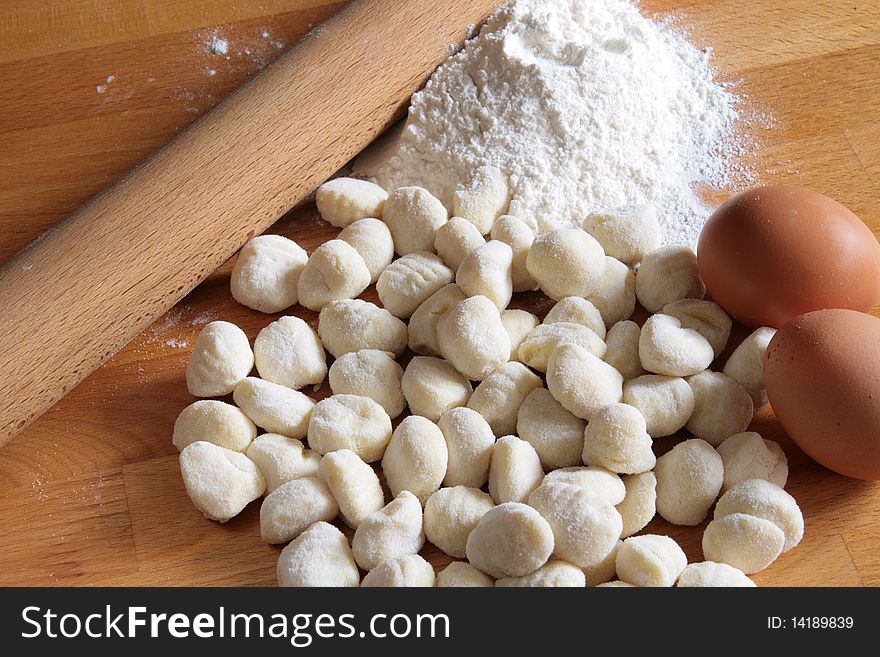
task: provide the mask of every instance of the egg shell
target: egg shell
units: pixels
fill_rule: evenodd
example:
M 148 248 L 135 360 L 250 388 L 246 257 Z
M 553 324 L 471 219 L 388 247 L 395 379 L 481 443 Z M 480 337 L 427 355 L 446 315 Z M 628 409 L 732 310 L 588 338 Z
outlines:
M 778 328 L 797 315 L 825 308 L 846 308 L 867 312 L 880 300 L 880 244 L 865 224 L 843 205 L 824 195 L 799 187 L 779 185 L 748 190 L 735 196 L 716 210 L 704 226 L 698 245 L 698 269 L 712 298 L 739 321 L 752 327 L 769 326 Z
M 765 386 L 776 416 L 792 440 L 813 459 L 835 472 L 859 479 L 880 479 L 880 318 L 846 309 L 826 309 L 798 316 L 779 330 L 771 341 L 765 356 Z

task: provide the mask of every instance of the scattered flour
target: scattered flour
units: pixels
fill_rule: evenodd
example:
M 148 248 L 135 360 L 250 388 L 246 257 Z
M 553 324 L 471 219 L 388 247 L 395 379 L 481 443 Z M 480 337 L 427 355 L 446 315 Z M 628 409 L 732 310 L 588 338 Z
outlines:
M 373 179 L 387 189 L 413 183 L 428 188 L 451 209 L 454 191 L 479 165 L 496 165 L 509 175 L 512 192 L 510 214 L 535 217 L 542 232 L 578 223 L 591 211 L 655 203 L 668 243 L 694 244 L 709 210 L 694 192 L 694 186 L 722 187 L 730 182 L 733 134 L 738 114 L 736 96 L 714 80 L 708 53 L 698 50 L 674 27 L 647 19 L 628 0 L 519 0 L 498 10 L 474 39 L 437 69 L 423 90 L 414 95 L 405 126 L 394 142 L 355 161 L 355 173 Z

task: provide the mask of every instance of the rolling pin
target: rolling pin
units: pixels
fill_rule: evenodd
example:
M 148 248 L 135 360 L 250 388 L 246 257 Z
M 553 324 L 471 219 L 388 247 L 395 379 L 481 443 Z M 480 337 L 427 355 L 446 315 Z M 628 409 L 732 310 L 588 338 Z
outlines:
M 468 25 L 479 24 L 501 1 L 497 0 L 362 0 L 353 2 L 310 33 L 189 128 L 7 262 L 0 271 L 0 446 L 29 424 L 232 256 L 250 237 L 260 234 L 360 151 L 396 119 L 411 96 L 449 53 L 449 44 L 463 41 Z

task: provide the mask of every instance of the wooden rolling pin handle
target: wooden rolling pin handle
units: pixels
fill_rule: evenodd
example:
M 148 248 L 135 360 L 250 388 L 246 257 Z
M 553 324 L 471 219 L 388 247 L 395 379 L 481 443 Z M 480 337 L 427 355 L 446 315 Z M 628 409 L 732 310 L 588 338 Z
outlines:
M 263 231 L 369 143 L 389 125 L 434 68 L 448 55 L 449 44 L 463 41 L 467 25 L 480 23 L 501 0 L 361 0 L 352 3 L 307 36 L 183 133 L 10 260 L 0 271 L 0 446 L 6 442 L 173 305 L 237 251 L 249 237 Z

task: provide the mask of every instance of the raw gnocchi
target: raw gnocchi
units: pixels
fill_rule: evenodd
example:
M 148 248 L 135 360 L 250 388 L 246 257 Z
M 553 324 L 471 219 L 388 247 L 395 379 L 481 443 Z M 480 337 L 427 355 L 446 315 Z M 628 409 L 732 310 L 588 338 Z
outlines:
M 307 323 L 298 317 L 284 316 L 268 325 L 259 332 L 254 344 L 254 352 L 257 370 L 263 379 L 295 390 L 310 385 L 320 384 L 327 373 L 326 356 L 323 345 L 318 336 Z
M 279 434 L 292 438 L 301 439 L 306 436 L 308 424 L 315 405 L 314 401 L 303 393 L 281 385 L 255 377 L 246 377 L 235 389 L 233 396 L 234 401 L 255 424 L 268 432 Z
M 294 539 L 314 523 L 320 521 L 332 521 L 337 515 L 339 511 L 337 503 L 327 486 L 318 478 L 313 476 L 294 479 L 285 483 L 266 496 L 260 510 L 260 531 L 262 539 L 269 544 L 285 543 Z
M 238 303 L 264 313 L 274 313 L 279 312 L 297 303 L 297 287 L 299 278 L 308 259 L 307 253 L 293 241 L 278 235 L 260 235 L 247 242 L 238 255 L 230 277 L 231 294 Z
M 622 403 L 611 403 L 594 413 L 585 430 L 582 457 L 584 463 L 588 465 L 599 466 L 618 474 L 635 474 L 653 469 L 657 461 L 652 450 L 652 441 L 646 430 L 645 419 L 636 408 Z
M 458 303 L 439 319 L 437 326 L 437 335 L 441 353 L 458 371 L 470 380 L 482 381 L 496 369 L 508 361 L 510 352 L 510 339 L 501 321 L 500 313 L 491 300 L 483 296 L 473 296 Z
M 353 451 L 346 449 L 326 453 L 319 463 L 319 475 L 337 501 L 343 521 L 355 530 L 363 519 L 379 510 L 385 505 L 384 494 L 380 481 L 374 470 Z
M 376 218 L 368 217 L 355 221 L 344 228 L 336 238 L 347 243 L 354 248 L 362 258 L 370 274 L 370 284 L 375 283 L 382 272 L 392 262 L 394 254 L 394 245 L 390 230 L 385 223 Z
M 604 272 L 605 266 L 605 254 L 599 242 L 582 229 L 576 228 L 562 228 L 537 237 L 530 248 L 526 261 L 527 270 L 547 296 L 557 301 L 569 296 L 587 297 L 597 286 Z
M 568 411 L 544 388 L 537 388 L 528 395 L 520 407 L 517 416 L 516 432 L 521 439 L 531 444 L 540 458 L 541 465 L 548 470 L 581 464 L 586 421 L 577 417 Z
M 410 317 L 416 309 L 436 292 L 453 281 L 454 275 L 453 271 L 447 267 L 437 255 L 427 252 L 412 252 L 389 264 L 376 281 L 376 289 L 382 305 L 395 316 L 404 319 Z
M 196 441 L 206 441 L 234 451 L 244 452 L 256 436 L 257 432 L 256 426 L 241 410 L 230 404 L 214 400 L 199 400 L 183 409 L 174 424 L 173 435 L 173 444 L 180 451 Z
M 753 432 L 745 432 L 729 436 L 716 448 L 724 463 L 724 479 L 721 491 L 723 493 L 741 482 L 753 479 L 764 479 L 784 489 L 788 475 L 788 465 L 786 456 L 779 444 L 773 441 L 763 439 L 760 434 Z
M 386 449 L 382 462 L 382 470 L 391 493 L 396 496 L 403 491 L 408 491 L 417 497 L 422 505 L 434 491 L 439 488 L 447 472 L 447 464 L 450 457 L 444 435 L 435 423 L 421 416 L 412 415 L 404 419 L 394 431 Z
M 369 349 L 389 352 L 399 357 L 407 346 L 408 336 L 406 324 L 386 310 L 366 301 L 358 299 L 333 301 L 319 312 L 318 334 L 326 350 L 338 359 L 348 353 Z
M 592 330 L 582 324 L 567 322 L 548 323 L 544 323 L 538 326 L 524 339 L 520 346 L 518 354 L 520 362 L 540 372 L 546 372 L 551 355 L 562 344 L 576 344 L 601 360 L 606 350 L 605 342 Z
M 737 484 L 720 497 L 715 508 L 714 517 L 718 519 L 733 513 L 743 513 L 765 519 L 777 525 L 784 534 L 783 552 L 791 550 L 802 540 L 804 532 L 804 521 L 802 513 L 795 499 L 780 487 L 763 479 L 752 479 Z
M 454 282 L 441 288 L 420 304 L 410 318 L 408 328 L 410 349 L 417 354 L 432 356 L 440 356 L 440 349 L 437 337 L 437 324 L 440 318 L 457 303 L 468 298 Z
M 616 505 L 623 501 L 626 491 L 623 481 L 617 474 L 603 468 L 591 466 L 592 467 L 569 467 L 553 470 L 545 475 L 542 484 L 561 482 L 580 487 L 592 493 L 609 504 Z
M 654 314 L 642 326 L 639 342 L 639 355 L 643 368 L 649 372 L 662 375 L 683 377 L 699 373 L 708 368 L 715 356 L 711 344 L 695 330 L 683 327 L 678 319 L 664 314 Z
M 456 283 L 467 296 L 482 295 L 494 303 L 501 313 L 511 301 L 513 291 L 512 278 L 513 251 L 506 243 L 496 240 L 492 240 L 471 250 L 462 260 L 456 274 Z
M 750 334 L 733 352 L 728 359 L 722 371 L 727 376 L 733 379 L 743 386 L 752 398 L 756 409 L 767 403 L 767 397 L 764 385 L 764 357 L 770 341 L 776 333 L 775 329 L 767 327 L 762 327 Z
M 179 464 L 186 490 L 195 507 L 207 518 L 221 522 L 226 522 L 242 511 L 247 504 L 264 494 L 266 487 L 266 482 L 258 467 L 244 454 L 221 447 L 205 441 L 197 441 L 184 448 L 180 455 Z
M 531 332 L 535 328 L 541 323 L 538 317 L 533 314 L 523 310 L 513 309 L 507 309 L 501 313 L 501 322 L 507 333 L 510 340 L 511 348 L 509 359 L 511 361 L 519 361 L 518 351 L 522 343 Z
M 350 449 L 368 464 L 381 459 L 391 438 L 392 430 L 390 417 L 378 403 L 367 397 L 341 394 L 325 398 L 315 406 L 308 428 L 308 440 L 310 447 L 322 455 L 341 449 Z
M 651 313 L 658 313 L 666 305 L 678 300 L 687 298 L 702 299 L 705 293 L 705 287 L 699 275 L 696 256 L 690 248 L 679 245 L 668 245 L 652 251 L 643 258 L 637 273 L 635 283 L 636 296 L 643 307 Z
M 476 248 L 486 243 L 486 241 L 473 223 L 466 219 L 459 217 L 454 217 L 438 228 L 435 236 L 434 249 L 446 265 L 453 270 L 458 270 L 463 260 Z
M 656 491 L 656 504 L 658 513 L 671 524 L 696 526 L 704 520 L 709 509 L 715 501 L 722 486 L 724 471 L 722 459 L 711 445 L 701 439 L 691 439 L 680 443 L 657 460 L 655 472 L 657 482 Z
M 458 187 L 455 192 L 453 209 L 455 215 L 466 218 L 473 223 L 480 233 L 484 235 L 489 233 L 494 221 L 507 211 L 510 192 L 508 179 L 506 174 L 496 167 L 488 165 L 476 169 L 467 184 Z
M 615 506 L 623 519 L 622 538 L 626 538 L 642 530 L 656 516 L 656 492 L 657 480 L 654 472 L 647 472 L 630 475 L 622 477 L 625 488 L 625 498 Z
M 572 323 L 582 325 L 590 329 L 600 338 L 604 340 L 606 336 L 606 326 L 601 314 L 594 304 L 586 299 L 579 297 L 565 297 L 557 302 L 550 310 L 545 317 L 543 324 Z
M 436 575 L 436 587 L 493 587 L 495 583 L 493 579 L 475 568 L 468 563 L 463 561 L 454 561 Z
M 494 507 L 485 513 L 467 539 L 466 552 L 469 562 L 479 570 L 495 578 L 508 577 L 519 577 L 530 574 L 547 562 L 554 550 L 554 537 L 550 525 L 533 507 L 521 503 L 510 502 Z
M 754 415 L 754 406 L 751 398 L 746 390 L 734 380 L 720 373 L 707 370 L 688 378 L 688 382 L 694 394 L 694 410 L 685 427 L 695 436 L 705 440 L 715 447 L 730 436 L 746 430 Z
M 298 279 L 297 292 L 299 303 L 310 310 L 319 311 L 332 301 L 355 298 L 365 290 L 371 281 L 371 275 L 364 260 L 355 248 L 343 240 L 335 239 L 322 244 L 311 254 Z
M 641 587 L 672 587 L 687 565 L 687 557 L 679 545 L 672 539 L 666 536 L 648 534 L 627 538 L 618 551 L 616 563 L 617 574 L 622 581 Z
M 638 409 L 645 418 L 647 432 L 653 438 L 669 436 L 683 428 L 693 414 L 695 403 L 693 390 L 686 380 L 680 377 L 672 377 L 660 375 L 644 375 L 624 382 L 622 401 Z
M 433 567 L 422 557 L 416 554 L 408 554 L 389 559 L 379 564 L 366 575 L 361 583 L 361 587 L 433 587 L 435 583 L 435 577 Z
M 740 570 L 727 564 L 708 561 L 689 564 L 682 572 L 677 582 L 677 587 L 756 587 L 755 583 Z
M 553 351 L 548 362 L 546 377 L 548 389 L 555 399 L 568 411 L 581 418 L 589 421 L 602 407 L 621 401 L 623 379 L 618 371 L 579 345 L 573 344 L 563 344 Z
M 429 496 L 424 509 L 424 525 L 426 538 L 446 554 L 456 558 L 464 558 L 466 554 L 466 545 L 469 534 L 476 527 L 483 515 L 495 506 L 493 499 L 487 494 L 476 488 L 461 486 L 440 488 Z
M 277 563 L 277 579 L 280 587 L 358 587 L 360 583 L 360 574 L 347 539 L 339 529 L 325 522 L 321 521 L 313 524 L 282 550 Z
M 195 341 L 186 370 L 186 379 L 188 391 L 195 397 L 215 397 L 231 394 L 237 385 L 250 373 L 254 365 L 254 355 L 247 337 L 239 327 L 228 322 L 214 321 L 204 327 Z
M 440 201 L 424 188 L 412 186 L 398 188 L 391 193 L 385 203 L 382 218 L 390 229 L 397 253 L 403 256 L 417 252 L 429 252 L 433 250 L 436 231 L 449 220 L 447 210 Z
M 586 578 L 583 570 L 574 565 L 563 560 L 552 560 L 528 575 L 517 577 L 507 577 L 496 580 L 495 586 L 500 587 L 586 587 Z
M 782 552 L 785 544 L 785 535 L 781 529 L 770 520 L 742 513 L 732 513 L 713 519 L 706 528 L 702 540 L 703 557 L 708 560 L 727 564 L 740 570 L 747 575 L 761 571 L 773 563 Z
M 403 491 L 383 508 L 363 519 L 356 530 L 352 542 L 352 548 L 357 564 L 364 570 L 371 570 L 384 561 L 408 554 L 417 554 L 424 544 L 423 518 L 421 505 L 416 497 L 408 491 Z
M 639 355 L 639 343 L 641 328 L 635 322 L 628 320 L 616 322 L 608 331 L 605 338 L 606 348 L 603 360 L 616 369 L 622 376 L 625 382 L 644 374 Z
M 636 303 L 635 282 L 635 276 L 632 270 L 624 264 L 614 258 L 606 256 L 604 271 L 596 286 L 587 298 L 599 311 L 604 322 L 608 326 L 627 319 L 633 315 Z
M 642 207 L 629 207 L 614 211 L 592 213 L 584 220 L 583 228 L 597 239 L 607 254 L 629 265 L 637 264 L 649 253 L 657 249 L 662 241 L 662 232 L 655 210 L 652 205 Z
M 402 391 L 412 413 L 436 422 L 447 410 L 467 405 L 473 391 L 470 381 L 461 374 L 448 362 L 438 358 L 423 356 L 418 356 L 413 358 L 407 366 L 401 381 Z
M 247 449 L 246 454 L 258 467 L 266 480 L 268 493 L 272 492 L 288 481 L 303 477 L 317 476 L 321 457 L 316 452 L 305 448 L 300 440 L 277 434 L 265 433 L 256 438 Z
M 445 412 L 439 419 L 437 425 L 441 431 L 448 451 L 448 462 L 442 482 L 447 486 L 468 486 L 480 489 L 488 480 L 489 468 L 495 436 L 485 419 L 477 412 L 465 407 L 459 407 Z
M 389 352 L 372 349 L 366 349 L 347 353 L 338 358 L 329 369 L 328 381 L 333 394 L 347 394 L 368 397 L 380 404 L 392 420 L 397 417 L 405 410 L 406 402 L 402 391 L 401 382 L 404 371 Z
M 537 452 L 529 443 L 514 436 L 504 436 L 497 441 L 493 447 L 490 464 L 488 486 L 491 497 L 498 504 L 509 502 L 525 502 L 530 494 L 541 484 L 544 474 Z
M 712 347 L 716 357 L 721 354 L 727 344 L 731 332 L 732 320 L 716 302 L 698 299 L 681 299 L 665 305 L 661 313 L 677 318 L 683 328 L 692 329 L 701 334 Z
M 523 292 L 537 289 L 537 283 L 527 270 L 526 261 L 530 248 L 535 238 L 534 233 L 530 227 L 520 219 L 513 216 L 505 215 L 500 217 L 493 223 L 490 236 L 492 240 L 496 240 L 506 244 L 512 249 L 511 279 L 514 292 Z
M 540 378 L 519 362 L 510 362 L 502 366 L 479 384 L 468 401 L 467 407 L 479 413 L 487 422 L 495 436 L 502 436 L 516 433 L 518 411 L 526 398 L 533 390 L 543 386 Z
M 315 199 L 317 208 L 322 218 L 333 226 L 343 228 L 360 219 L 367 217 L 382 217 L 385 203 L 388 196 L 387 192 L 378 185 L 364 180 L 341 177 L 326 182 L 317 189 Z

